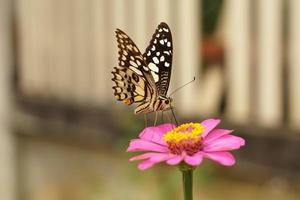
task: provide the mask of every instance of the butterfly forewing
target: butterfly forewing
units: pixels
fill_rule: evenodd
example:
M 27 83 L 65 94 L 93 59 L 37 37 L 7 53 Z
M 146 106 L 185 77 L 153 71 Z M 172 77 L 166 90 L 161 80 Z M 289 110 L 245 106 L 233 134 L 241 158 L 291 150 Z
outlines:
M 143 56 L 150 70 L 156 85 L 156 88 L 159 95 L 165 96 L 167 93 L 169 85 L 171 74 L 172 60 L 173 50 L 172 37 L 170 29 L 166 23 L 162 22 L 158 26 L 154 34 L 153 35 L 149 45 L 146 50 Z
M 136 102 L 148 101 L 151 96 L 155 91 L 155 84 L 153 78 L 147 65 L 139 50 L 132 40 L 121 30 L 117 29 L 116 34 L 118 44 L 119 52 L 119 59 L 118 67 L 115 67 L 112 72 L 113 76 L 112 80 L 113 80 L 116 86 L 113 86 L 114 92 L 115 97 L 119 100 L 129 105 Z

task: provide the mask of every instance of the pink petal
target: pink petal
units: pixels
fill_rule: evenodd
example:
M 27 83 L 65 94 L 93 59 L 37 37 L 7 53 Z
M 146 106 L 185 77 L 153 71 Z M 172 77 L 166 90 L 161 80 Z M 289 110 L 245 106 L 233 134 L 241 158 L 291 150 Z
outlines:
M 208 144 L 204 143 L 203 151 L 207 152 L 218 151 L 225 151 L 238 149 L 245 144 L 245 140 L 240 137 L 232 135 L 225 135 L 215 140 L 213 140 L 209 143 Z
M 141 170 L 143 170 L 147 169 L 160 162 L 167 160 L 171 155 L 166 154 L 163 154 L 159 155 L 153 155 L 146 160 L 141 162 L 141 163 L 138 164 L 138 168 Z
M 143 170 L 147 169 L 151 167 L 156 164 L 155 162 L 148 160 L 146 160 L 138 164 L 138 169 Z
M 165 153 L 159 153 L 149 152 L 151 153 L 146 153 L 132 157 L 131 159 L 130 157 L 130 161 L 133 161 L 147 159 L 151 159 L 153 161 L 159 160 L 163 159 L 169 155 Z
M 212 130 L 205 138 L 204 137 L 203 144 L 207 144 L 214 140 L 223 136 L 226 135 L 230 134 L 233 130 L 221 129 L 216 129 Z
M 231 166 L 235 164 L 235 159 L 231 153 L 227 152 L 213 152 L 207 153 L 209 152 L 204 152 L 204 156 L 212 160 L 217 162 L 222 165 L 227 166 Z
M 184 161 L 188 164 L 192 166 L 196 166 L 200 165 L 203 159 L 203 156 L 201 152 L 200 152 L 198 153 L 197 153 L 191 156 L 187 155 L 184 157 Z
M 204 138 L 208 135 L 207 134 L 219 124 L 221 120 L 217 119 L 208 119 L 206 120 L 205 120 L 202 122 L 201 123 L 205 128 L 204 132 L 200 135 Z
M 173 124 L 164 124 L 154 127 L 150 127 L 146 128 L 141 132 L 139 136 L 141 139 L 151 141 L 158 144 L 165 145 L 166 145 L 166 143 L 162 138 L 164 134 L 168 132 L 174 128 L 175 128 L 175 125 Z
M 166 163 L 170 165 L 176 165 L 180 163 L 183 159 L 183 156 L 181 155 L 175 155 L 175 156 L 167 160 Z
M 165 146 L 164 146 L 147 141 L 138 139 L 136 139 L 131 141 L 128 148 L 127 147 L 127 152 L 143 151 L 147 151 L 164 152 L 168 152 L 168 148 Z

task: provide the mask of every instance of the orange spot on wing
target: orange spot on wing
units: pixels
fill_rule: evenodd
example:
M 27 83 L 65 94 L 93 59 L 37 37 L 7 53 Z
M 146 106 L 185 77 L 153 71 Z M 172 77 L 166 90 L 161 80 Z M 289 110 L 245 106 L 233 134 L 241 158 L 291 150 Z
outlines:
M 130 98 L 128 98 L 122 101 L 127 105 L 131 105 L 133 102 L 134 101 Z

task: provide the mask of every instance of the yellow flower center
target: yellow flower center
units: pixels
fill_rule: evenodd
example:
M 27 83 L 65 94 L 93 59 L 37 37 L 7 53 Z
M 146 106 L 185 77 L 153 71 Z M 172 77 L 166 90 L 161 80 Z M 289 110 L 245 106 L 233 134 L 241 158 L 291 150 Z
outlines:
M 184 140 L 193 140 L 198 139 L 199 135 L 201 135 L 204 131 L 204 126 L 199 123 L 185 123 L 187 124 L 183 124 L 173 129 L 164 135 L 163 139 L 167 142 L 176 142 L 176 143 L 180 142 Z
M 204 131 L 204 126 L 199 123 L 188 123 L 181 125 L 173 129 L 164 135 L 163 140 L 167 142 L 169 150 L 173 153 L 176 154 L 181 154 L 184 150 L 187 154 L 192 155 L 201 150 L 201 147 L 202 139 L 201 135 Z

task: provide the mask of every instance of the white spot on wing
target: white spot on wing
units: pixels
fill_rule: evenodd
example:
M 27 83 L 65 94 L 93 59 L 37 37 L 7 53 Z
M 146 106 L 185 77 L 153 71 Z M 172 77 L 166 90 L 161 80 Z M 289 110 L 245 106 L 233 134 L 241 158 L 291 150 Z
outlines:
M 167 46 L 170 47 L 171 47 L 171 42 L 167 42 Z
M 126 59 L 126 58 L 123 54 L 122 56 L 122 60 L 125 61 Z
M 164 44 L 164 40 L 160 40 L 160 42 L 163 46 Z
M 150 63 L 148 66 L 152 71 L 157 72 L 158 72 L 158 68 L 154 63 Z
M 141 76 L 143 75 L 141 71 L 136 68 L 132 66 L 128 67 L 137 74 Z
M 159 56 L 160 54 L 160 52 L 156 52 L 156 55 Z
M 166 28 L 164 28 L 162 29 L 166 32 L 168 32 L 170 31 Z
M 158 65 L 159 61 L 157 57 L 153 57 L 153 60 L 156 65 L 157 63 Z
M 155 51 L 155 46 L 152 46 L 151 50 L 154 51 Z
M 150 56 L 151 55 L 151 51 L 148 51 L 147 54 L 147 56 Z
M 144 66 L 143 65 L 143 69 L 146 71 L 149 71 L 148 67 Z
M 135 67 L 138 68 L 138 66 L 135 62 L 131 61 L 130 60 L 130 64 Z
M 153 43 L 156 44 L 157 43 L 157 39 L 154 39 Z
M 160 61 L 164 61 L 165 59 L 166 58 L 162 55 L 160 58 Z
M 155 82 L 157 82 L 159 79 L 159 77 L 156 73 L 152 72 L 152 76 L 153 76 Z
M 164 63 L 165 67 L 169 67 L 170 65 L 170 63 L 166 62 Z

